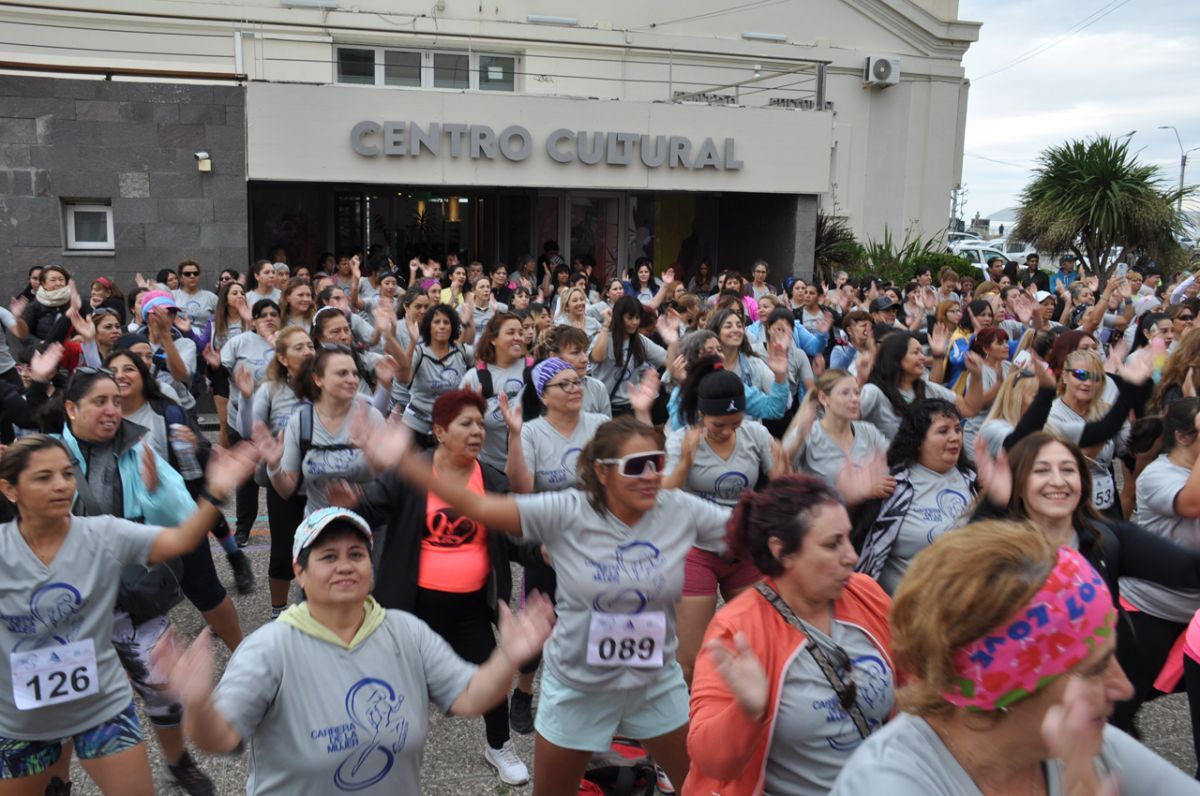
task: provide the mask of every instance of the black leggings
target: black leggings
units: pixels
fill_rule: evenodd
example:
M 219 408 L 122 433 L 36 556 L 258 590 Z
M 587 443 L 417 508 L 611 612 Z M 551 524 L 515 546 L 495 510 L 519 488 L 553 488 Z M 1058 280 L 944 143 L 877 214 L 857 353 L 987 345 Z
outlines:
M 460 657 L 471 663 L 483 664 L 497 647 L 492 625 L 491 611 L 488 605 L 485 591 L 461 594 L 418 588 L 414 613 L 444 639 Z M 510 738 L 508 703 L 507 698 L 484 715 L 487 742 L 494 750 L 502 747 Z
M 295 494 L 289 499 L 282 498 L 272 486 L 267 486 L 267 508 L 270 533 L 270 547 L 268 577 L 291 582 L 294 576 L 292 561 L 292 548 L 296 529 L 304 517 L 306 498 L 305 494 Z
M 206 612 L 214 609 L 224 601 L 227 593 L 216 572 L 208 541 L 206 537 L 193 551 L 182 556 L 183 574 L 180 583 L 181 590 L 198 611 Z
M 526 596 L 535 591 L 542 593 L 553 603 L 556 595 L 556 574 L 554 569 L 543 561 L 536 561 L 525 566 L 523 576 L 523 592 Z M 519 667 L 520 673 L 528 675 L 536 672 L 542 660 L 542 656 L 540 652 L 534 658 Z
M 1118 630 L 1117 659 L 1134 688 L 1134 696 L 1129 700 L 1117 704 L 1110 722 L 1134 737 L 1138 737 L 1134 720 L 1141 705 L 1160 694 L 1154 687 L 1154 682 L 1167 659 L 1169 652 L 1181 633 L 1186 630 L 1187 625 L 1155 617 L 1143 612 L 1123 612 L 1122 620 L 1130 623 Z M 1124 632 L 1132 628 L 1133 633 Z M 1182 683 L 1177 690 L 1182 690 Z
M 236 528 L 239 533 L 249 534 L 258 516 L 259 487 L 253 479 L 249 479 L 246 483 L 237 489 L 235 494 L 236 516 Z M 230 425 L 227 432 L 232 446 L 243 440 L 234 428 Z

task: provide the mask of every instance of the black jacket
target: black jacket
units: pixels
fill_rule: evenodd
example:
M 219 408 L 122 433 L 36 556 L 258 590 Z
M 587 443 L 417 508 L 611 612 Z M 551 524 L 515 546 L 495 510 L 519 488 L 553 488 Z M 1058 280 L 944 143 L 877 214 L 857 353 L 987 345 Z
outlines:
M 415 489 L 389 470 L 375 481 L 365 486 L 357 510 L 372 527 L 385 526 L 373 597 L 385 608 L 413 611 L 416 604 L 421 543 L 426 527 L 426 494 Z M 511 561 L 523 564 L 535 559 L 540 561 L 540 545 L 526 542 L 502 532 L 488 531 L 487 540 L 491 571 L 486 587 L 488 603 L 495 618 L 499 601 L 508 601 L 512 591 Z M 509 488 L 508 480 L 501 472 L 481 462 L 485 491 L 505 494 Z

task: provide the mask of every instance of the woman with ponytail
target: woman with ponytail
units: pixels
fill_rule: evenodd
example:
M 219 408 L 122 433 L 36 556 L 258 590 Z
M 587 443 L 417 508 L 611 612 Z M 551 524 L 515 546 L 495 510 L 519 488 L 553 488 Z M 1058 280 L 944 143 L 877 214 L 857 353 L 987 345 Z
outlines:
M 829 369 L 816 380 L 813 390 L 807 395 L 783 439 L 784 452 L 797 471 L 817 476 L 833 487 L 847 462 L 860 465 L 886 456 L 889 442 L 873 424 L 860 420 L 860 389 L 856 377 L 843 369 Z M 896 480 L 884 472 L 873 492 L 864 495 L 867 499 L 888 497 L 895 488 Z
M 733 507 L 746 489 L 753 489 L 761 480 L 781 476 L 786 468 L 781 456 L 775 456 L 773 439 L 760 423 L 745 423 L 745 390 L 740 378 L 723 367 L 720 357 L 704 357 L 690 372 L 681 390 L 681 409 L 687 426 L 669 434 L 666 441 L 667 461 L 663 487 L 682 489 L 713 503 Z M 678 608 L 679 661 L 689 682 L 704 630 L 716 610 L 718 586 L 726 603 L 762 577 L 750 561 L 730 562 L 710 552 L 694 547 L 687 556 L 682 599 Z

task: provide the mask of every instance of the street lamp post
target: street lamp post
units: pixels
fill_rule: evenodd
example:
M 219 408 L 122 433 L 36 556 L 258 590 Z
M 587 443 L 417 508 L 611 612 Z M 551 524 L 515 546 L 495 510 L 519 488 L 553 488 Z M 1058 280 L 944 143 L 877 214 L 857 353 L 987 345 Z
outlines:
M 1187 155 L 1189 151 L 1195 151 L 1195 149 L 1185 151 L 1181 138 L 1176 127 L 1171 125 L 1164 125 L 1157 129 L 1169 129 L 1173 131 L 1180 149 L 1181 154 L 1180 165 L 1179 188 L 1179 194 L 1177 202 L 1177 212 L 1182 215 L 1183 192 L 1185 181 L 1185 177 L 1187 162 Z

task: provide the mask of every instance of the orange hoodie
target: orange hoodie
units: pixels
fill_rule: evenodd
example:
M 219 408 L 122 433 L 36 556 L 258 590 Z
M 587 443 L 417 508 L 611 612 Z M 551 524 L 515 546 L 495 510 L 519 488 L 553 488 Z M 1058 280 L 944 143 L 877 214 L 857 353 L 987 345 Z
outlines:
M 734 633 L 743 632 L 764 669 L 769 682 L 768 708 L 757 722 L 746 716 L 708 654 L 702 653 L 697 657 L 691 695 L 688 749 L 691 760 L 690 773 L 682 789 L 682 796 L 751 796 L 762 793 L 767 759 L 786 672 L 795 655 L 804 649 L 806 637 L 791 625 L 752 587 L 718 611 L 705 633 L 704 644 L 717 638 L 732 649 Z M 833 608 L 834 618 L 862 629 L 885 657 L 891 670 L 896 671 L 890 655 L 891 638 L 887 618 L 891 600 L 873 579 L 857 572 Z

